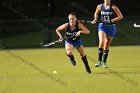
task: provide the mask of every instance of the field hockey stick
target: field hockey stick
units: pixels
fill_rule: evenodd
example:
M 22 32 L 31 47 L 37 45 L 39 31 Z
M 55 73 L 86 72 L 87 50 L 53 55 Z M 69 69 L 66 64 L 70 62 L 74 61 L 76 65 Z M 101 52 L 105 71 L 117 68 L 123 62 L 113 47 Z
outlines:
M 59 42 L 60 42 L 60 40 L 56 40 L 56 41 L 51 42 L 47 44 L 43 44 L 43 42 L 40 43 L 40 46 L 43 47 L 48 47 L 53 45 Z
M 98 23 L 94 20 L 90 21 L 92 20 L 88 21 L 90 20 L 78 20 L 78 22 L 83 24 L 83 23 L 87 22 L 85 23 L 95 24 Z
M 40 43 L 40 46 L 46 48 L 44 47 L 48 47 L 56 44 L 56 43 L 60 43 L 64 41 L 65 40 L 75 37 L 77 36 L 66 37 L 66 35 L 62 41 L 58 40 L 51 42 L 47 44 L 43 44 L 43 42 Z
M 96 24 L 96 22 L 92 21 L 85 21 L 88 23 L 92 24 Z
M 86 21 L 87 23 L 91 23 L 91 25 L 93 21 Z

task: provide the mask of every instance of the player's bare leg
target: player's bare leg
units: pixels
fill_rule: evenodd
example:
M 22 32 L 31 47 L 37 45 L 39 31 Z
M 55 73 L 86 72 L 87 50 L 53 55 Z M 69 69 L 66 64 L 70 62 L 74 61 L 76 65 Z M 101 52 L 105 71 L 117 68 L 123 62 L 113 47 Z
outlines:
M 105 69 L 106 68 L 108 67 L 106 63 L 108 56 L 109 48 L 112 41 L 113 37 L 111 37 L 107 35 L 106 34 L 105 40 L 104 47 L 103 60 L 102 65 Z
M 71 59 L 70 60 L 74 67 L 76 64 L 76 62 L 72 53 L 73 45 L 68 43 L 66 44 L 65 45 L 66 52 L 67 56 Z
M 85 55 L 83 46 L 79 46 L 81 47 L 77 47 L 77 51 L 78 51 L 85 66 L 86 70 L 86 72 L 91 73 L 91 72 L 88 62 L 86 55 Z
M 103 31 L 99 31 L 98 33 L 99 39 L 99 43 L 98 56 L 98 60 L 96 64 L 95 63 L 95 67 L 100 67 L 101 65 L 103 53 L 104 44 L 106 35 L 107 34 Z

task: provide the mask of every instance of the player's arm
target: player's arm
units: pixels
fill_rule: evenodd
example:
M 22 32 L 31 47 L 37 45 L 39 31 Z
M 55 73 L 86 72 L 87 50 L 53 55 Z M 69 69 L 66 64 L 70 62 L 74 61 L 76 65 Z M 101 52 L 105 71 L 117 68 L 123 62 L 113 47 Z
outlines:
M 60 32 L 65 29 L 66 29 L 67 25 L 67 23 L 64 24 L 60 26 L 56 29 L 56 32 L 60 39 L 61 40 L 63 40 L 63 38 Z
M 94 19 L 92 24 L 95 24 L 98 20 L 98 16 L 100 12 L 102 4 L 99 4 L 96 9 L 95 13 L 94 14 Z
M 122 18 L 123 20 L 123 16 L 121 12 L 116 5 L 112 5 L 114 6 L 112 7 L 117 16 L 117 17 L 111 20 L 112 22 L 116 22 L 121 20 Z
M 78 26 L 80 30 L 81 28 L 81 30 L 77 32 L 76 36 L 80 36 L 80 34 L 90 34 L 90 32 L 83 24 L 79 23 Z

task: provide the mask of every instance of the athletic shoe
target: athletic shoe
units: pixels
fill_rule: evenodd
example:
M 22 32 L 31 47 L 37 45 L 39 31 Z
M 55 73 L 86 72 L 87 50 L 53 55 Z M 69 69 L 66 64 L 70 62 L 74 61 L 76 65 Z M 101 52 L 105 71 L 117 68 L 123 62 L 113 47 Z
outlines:
M 91 72 L 90 68 L 86 68 L 86 72 L 88 73 L 92 73 Z
M 74 60 L 70 60 L 73 66 L 77 65 L 76 64 L 76 61 Z
M 101 62 L 102 67 L 104 68 L 108 68 L 107 64 L 105 62 Z
M 97 61 L 97 64 L 96 62 L 95 67 L 100 67 L 101 65 L 101 61 Z

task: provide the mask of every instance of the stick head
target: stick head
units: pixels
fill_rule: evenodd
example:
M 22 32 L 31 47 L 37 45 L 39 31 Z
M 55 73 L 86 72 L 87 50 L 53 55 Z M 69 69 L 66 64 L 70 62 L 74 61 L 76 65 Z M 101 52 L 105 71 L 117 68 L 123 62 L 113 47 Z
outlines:
M 47 47 L 53 45 L 51 43 L 47 44 L 44 44 L 42 41 L 40 44 L 41 47 Z

